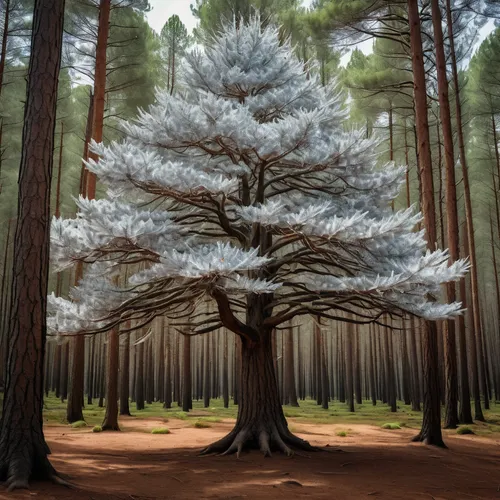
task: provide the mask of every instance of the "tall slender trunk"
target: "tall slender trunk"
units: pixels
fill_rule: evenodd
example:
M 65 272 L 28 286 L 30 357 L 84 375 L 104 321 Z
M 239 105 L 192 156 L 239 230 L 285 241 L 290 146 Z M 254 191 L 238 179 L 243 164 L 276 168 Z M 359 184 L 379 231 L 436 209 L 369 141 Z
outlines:
M 293 326 L 291 325 L 286 335 L 285 352 L 285 368 L 286 372 L 285 376 L 286 384 L 286 391 L 289 406 L 298 407 L 299 405 L 297 399 L 295 376 L 294 344 L 294 337 Z
M 4 383 L 7 351 L 6 347 L 8 336 L 7 330 L 8 312 L 8 297 L 7 288 L 8 284 L 7 275 L 7 266 L 9 254 L 9 248 L 11 229 L 12 219 L 9 219 L 3 257 L 2 281 L 1 286 L 0 309 L 1 313 L 0 320 L 0 385 L 3 389 Z
M 415 121 L 416 125 L 419 168 L 422 196 L 422 208 L 426 230 L 427 243 L 430 250 L 436 250 L 436 232 L 434 190 L 427 109 L 427 102 L 426 81 L 418 3 L 414 0 L 408 0 L 408 17 L 410 28 L 410 37 L 414 83 Z M 424 410 L 422 428 L 416 439 L 431 445 L 444 446 L 441 429 L 440 400 L 437 327 L 435 323 L 427 320 L 422 337 L 424 356 Z
M 165 384 L 164 388 L 165 392 L 164 397 L 164 408 L 171 408 L 172 400 L 172 353 L 172 346 L 171 337 L 170 335 L 166 344 L 166 361 L 165 380 Z
M 442 21 L 439 0 L 431 0 L 437 72 L 440 116 L 443 134 L 445 156 L 446 184 L 447 245 L 450 253 L 450 263 L 460 259 L 459 246 L 459 231 L 455 171 L 454 151 L 447 73 L 442 26 Z M 445 412 L 444 427 L 451 429 L 456 428 L 458 424 L 458 405 L 457 365 L 456 346 L 455 320 L 450 318 L 444 324 L 445 350 Z M 456 286 L 454 282 L 449 282 L 446 286 L 448 302 L 456 302 Z
M 210 338 L 206 335 L 203 340 L 204 340 L 204 366 L 203 387 L 204 407 L 206 408 L 210 406 L 211 386 L 211 381 L 210 376 L 211 372 L 210 370 L 211 366 L 210 359 Z
M 453 27 L 452 10 L 450 0 L 446 0 L 446 14 L 449 48 L 451 59 L 451 64 L 455 98 L 455 113 L 461 166 L 464 184 L 464 189 L 466 212 L 466 229 L 469 241 L 472 241 L 473 248 L 469 248 L 464 256 L 469 256 L 471 263 L 471 270 L 470 277 L 472 285 L 476 289 L 472 294 L 472 311 L 474 327 L 475 332 L 472 333 L 474 339 L 476 338 L 480 329 L 479 308 L 479 302 L 477 290 L 477 273 L 473 223 L 472 218 L 472 210 L 468 177 L 468 169 L 463 126 L 458 69 L 455 48 L 455 41 Z M 470 413 L 470 397 L 466 398 L 469 392 L 469 386 L 468 377 L 465 379 L 461 377 L 460 415 L 462 416 L 461 421 L 468 420 Z M 467 366 L 467 350 L 465 349 L 465 321 L 459 319 L 459 334 L 461 365 Z M 460 282 L 460 298 L 462 302 L 466 300 L 462 291 L 465 291 L 465 278 L 462 278 L 463 284 Z M 476 406 L 476 416 L 482 418 L 482 412 L 479 405 L 479 412 Z M 465 375 L 465 369 L 461 369 L 462 375 Z M 462 353 L 462 343 L 464 345 L 464 349 Z
M 347 331 L 345 336 L 346 364 L 346 381 L 347 401 L 349 405 L 349 412 L 355 412 L 354 399 L 353 368 L 353 341 L 354 329 L 352 323 L 348 322 L 347 325 Z
M 102 431 L 110 430 L 115 431 L 119 431 L 118 418 L 118 386 L 119 364 L 119 335 L 118 328 L 113 328 L 108 334 L 108 346 L 107 373 L 106 396 L 106 408 L 104 420 L 102 426 Z
M 9 31 L 10 11 L 10 0 L 6 0 L 5 7 L 4 24 L 3 28 L 2 41 L 2 48 L 0 54 L 0 95 L 1 95 L 3 87 L 4 74 L 6 58 L 6 51 Z
M 120 380 L 120 403 L 119 414 L 121 415 L 130 416 L 129 398 L 130 368 L 130 333 L 126 333 L 123 345 L 123 353 L 121 357 Z
M 145 406 L 144 395 L 144 342 L 142 342 L 136 346 L 136 365 L 135 388 L 136 410 L 144 410 Z
M 229 390 L 228 367 L 228 333 L 224 328 L 223 335 L 223 340 L 224 344 L 223 347 L 223 362 L 222 385 L 222 392 L 224 408 L 228 408 L 229 404 Z
M 192 384 L 191 361 L 191 335 L 184 335 L 183 342 L 183 383 L 182 406 L 182 410 L 186 412 L 192 409 Z

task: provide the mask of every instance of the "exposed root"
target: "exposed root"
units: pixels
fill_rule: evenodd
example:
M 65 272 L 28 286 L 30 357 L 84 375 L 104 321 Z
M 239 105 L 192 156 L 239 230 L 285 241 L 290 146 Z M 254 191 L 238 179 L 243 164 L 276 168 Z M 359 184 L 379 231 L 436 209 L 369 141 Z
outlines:
M 209 455 L 216 454 L 223 456 L 234 454 L 239 458 L 244 449 L 259 449 L 265 457 L 271 457 L 274 450 L 283 453 L 290 458 L 296 454 L 309 458 L 309 456 L 299 453 L 302 451 L 313 452 L 322 451 L 322 449 L 311 445 L 306 441 L 293 435 L 285 426 L 267 425 L 262 425 L 259 427 L 247 427 L 243 428 L 239 427 L 220 440 L 210 445 L 201 451 L 200 455 Z
M 447 447 L 443 440 L 441 439 L 432 438 L 431 436 L 426 435 L 421 432 L 415 436 L 411 439 L 411 442 L 421 442 L 426 445 L 434 446 L 446 449 Z
M 270 445 L 270 437 L 267 431 L 263 430 L 259 435 L 259 443 L 260 449 L 264 456 L 265 457 L 271 457 L 272 455 Z
M 231 445 L 233 441 L 234 437 L 234 431 L 218 441 L 210 445 L 201 451 L 199 455 L 204 456 L 224 453 Z

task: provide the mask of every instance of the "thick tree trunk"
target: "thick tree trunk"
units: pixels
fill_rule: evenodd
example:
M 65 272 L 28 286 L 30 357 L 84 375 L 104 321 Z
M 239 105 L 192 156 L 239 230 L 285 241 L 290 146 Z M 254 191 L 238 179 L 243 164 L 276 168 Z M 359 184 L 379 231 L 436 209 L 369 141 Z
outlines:
M 23 132 L 23 146 L 19 176 L 18 220 L 14 238 L 14 268 L 11 289 L 12 299 L 8 325 L 9 337 L 3 410 L 0 426 L 0 481 L 6 481 L 8 489 L 27 488 L 29 479 L 54 479 L 58 476 L 47 458 L 49 450 L 44 438 L 42 410 L 43 406 L 44 366 L 49 258 L 50 198 L 57 96 L 57 87 L 61 56 L 64 10 L 64 0 L 38 0 L 35 2 Z
M 202 454 L 220 453 L 225 454 L 237 453 L 239 455 L 244 448 L 256 448 L 261 450 L 265 456 L 270 456 L 273 450 L 281 451 L 288 455 L 293 455 L 292 448 L 311 450 L 316 450 L 306 442 L 290 433 L 281 405 L 272 354 L 272 338 L 271 331 L 261 333 L 259 342 L 254 343 L 246 339 L 242 339 L 241 346 L 241 379 L 240 384 L 241 396 L 239 401 L 237 421 L 233 430 L 225 437 L 203 450 Z
M 118 328 L 113 328 L 108 335 L 108 345 L 107 350 L 108 354 L 107 365 L 106 403 L 106 408 L 104 420 L 102 426 L 103 431 L 108 430 L 119 431 L 118 418 L 118 392 L 119 358 L 119 335 Z
M 422 208 L 426 230 L 427 243 L 430 250 L 436 250 L 436 234 L 435 209 L 433 179 L 427 110 L 426 80 L 422 46 L 421 29 L 418 4 L 417 0 L 408 0 L 408 17 L 410 28 L 410 37 L 414 83 L 415 116 L 420 180 L 422 188 Z M 415 440 L 438 446 L 444 446 L 441 429 L 439 377 L 438 347 L 437 328 L 435 323 L 426 322 L 422 338 L 422 343 L 425 357 L 424 362 L 424 412 L 421 432 L 416 436 Z

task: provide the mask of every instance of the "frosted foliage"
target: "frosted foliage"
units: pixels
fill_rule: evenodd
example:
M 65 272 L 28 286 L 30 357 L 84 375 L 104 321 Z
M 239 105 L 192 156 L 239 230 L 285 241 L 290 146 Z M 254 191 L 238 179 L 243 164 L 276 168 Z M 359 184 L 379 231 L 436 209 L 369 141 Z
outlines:
M 125 139 L 106 145 L 92 143 L 91 148 L 100 159 L 86 163 L 107 189 L 108 197 L 99 201 L 77 200 L 79 213 L 75 219 L 54 219 L 52 223 L 52 259 L 58 271 L 79 262 L 87 263 L 84 279 L 71 292 L 70 300 L 50 297 L 50 330 L 59 334 L 105 330 L 123 321 L 143 326 L 160 314 L 180 321 L 208 296 L 218 303 L 204 320 L 190 327 L 199 332 L 224 325 L 236 332 L 246 322 L 246 328 L 273 328 L 297 315 L 318 314 L 333 318 L 342 316 L 341 309 L 371 322 L 385 311 L 415 314 L 428 319 L 448 318 L 460 312 L 461 304 L 439 304 L 436 300 L 442 283 L 459 279 L 468 269 L 463 260 L 450 265 L 446 251 L 427 251 L 424 232 L 414 230 L 422 217 L 413 208 L 392 212 L 391 203 L 404 184 L 405 168 L 391 164 L 380 165 L 376 139 L 366 139 L 361 132 L 344 130 L 346 112 L 334 86 L 322 87 L 313 69 L 306 75 L 303 64 L 295 58 L 289 43 L 280 44 L 276 27 L 261 28 L 258 18 L 243 27 L 229 26 L 207 49 L 189 54 L 179 91 L 174 95 L 158 89 L 156 105 L 140 111 L 136 120 L 124 125 Z

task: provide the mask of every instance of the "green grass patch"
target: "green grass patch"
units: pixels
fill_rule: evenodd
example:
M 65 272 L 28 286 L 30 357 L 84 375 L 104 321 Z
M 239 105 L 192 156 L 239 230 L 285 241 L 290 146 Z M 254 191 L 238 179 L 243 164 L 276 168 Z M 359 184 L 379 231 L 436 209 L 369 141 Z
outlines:
M 102 427 L 99 425 L 97 425 L 93 427 L 92 432 L 95 433 L 99 433 L 103 431 Z
M 386 423 L 382 425 L 382 428 L 385 429 L 394 430 L 401 429 L 401 425 L 398 423 Z
M 470 427 L 466 426 L 462 426 L 457 429 L 456 433 L 460 435 L 471 435 L 475 434 L 473 430 Z
M 81 420 L 73 423 L 71 425 L 72 428 L 80 428 L 87 427 L 87 422 L 83 421 L 85 420 Z
M 170 434 L 170 430 L 168 428 L 164 427 L 160 428 L 156 428 L 152 429 L 151 434 Z
M 349 434 L 345 431 L 339 431 L 335 434 L 339 437 L 347 437 L 348 435 Z
M 196 421 L 193 425 L 193 427 L 200 429 L 208 428 L 212 427 L 209 423 L 201 421 Z

